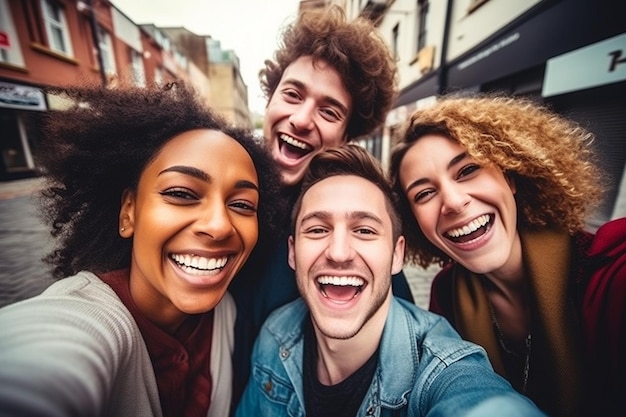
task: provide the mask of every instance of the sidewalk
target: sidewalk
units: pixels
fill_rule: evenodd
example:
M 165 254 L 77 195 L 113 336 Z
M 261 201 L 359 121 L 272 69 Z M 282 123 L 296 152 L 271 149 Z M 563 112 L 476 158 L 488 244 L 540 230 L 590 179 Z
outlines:
M 8 199 L 28 195 L 32 195 L 41 185 L 44 179 L 41 177 L 31 178 L 6 181 L 0 181 L 0 200 Z

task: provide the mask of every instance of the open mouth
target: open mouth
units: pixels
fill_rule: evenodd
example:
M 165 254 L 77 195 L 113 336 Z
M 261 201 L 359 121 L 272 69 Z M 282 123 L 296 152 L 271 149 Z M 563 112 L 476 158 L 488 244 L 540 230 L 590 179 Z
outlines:
M 361 292 L 364 287 L 365 283 L 361 278 L 350 276 L 346 277 L 346 276 L 322 276 L 317 279 L 318 286 L 321 292 L 324 297 L 339 303 L 346 303 L 353 299 Z
M 224 256 L 219 258 L 209 258 L 193 255 L 171 254 L 170 258 L 185 272 L 192 275 L 214 275 L 220 272 L 224 268 L 228 261 L 228 257 Z
M 313 151 L 313 148 L 309 144 L 305 143 L 283 133 L 279 135 L 279 147 L 281 152 L 286 158 L 291 159 L 298 159 L 303 157 Z
M 466 243 L 476 239 L 485 234 L 490 228 L 493 221 L 493 215 L 487 214 L 478 217 L 463 227 L 452 229 L 444 233 L 446 238 L 456 243 Z

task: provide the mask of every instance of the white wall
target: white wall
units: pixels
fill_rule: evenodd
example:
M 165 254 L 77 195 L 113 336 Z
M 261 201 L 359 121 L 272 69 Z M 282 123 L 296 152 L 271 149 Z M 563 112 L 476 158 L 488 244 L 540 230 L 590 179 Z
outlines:
M 468 15 L 468 8 L 473 0 L 455 0 L 453 6 L 447 60 L 451 61 L 471 49 L 497 31 L 534 6 L 546 0 L 489 0 Z M 438 0 L 431 0 L 431 2 L 441 2 Z

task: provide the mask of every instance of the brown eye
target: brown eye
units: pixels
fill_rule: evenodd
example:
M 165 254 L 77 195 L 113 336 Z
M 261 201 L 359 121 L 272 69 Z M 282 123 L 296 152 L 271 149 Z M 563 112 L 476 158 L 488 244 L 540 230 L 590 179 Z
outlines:
M 415 203 L 424 201 L 434 194 L 434 190 L 432 189 L 426 189 L 416 193 L 413 200 Z
M 188 200 L 197 200 L 197 196 L 189 190 L 184 188 L 171 188 L 173 189 L 168 189 L 164 191 L 160 192 L 160 195 L 171 198 L 175 199 Z
M 477 171 L 481 168 L 480 166 L 475 164 L 471 164 L 471 165 L 464 166 L 459 172 L 459 178 L 462 178 L 471 174 Z

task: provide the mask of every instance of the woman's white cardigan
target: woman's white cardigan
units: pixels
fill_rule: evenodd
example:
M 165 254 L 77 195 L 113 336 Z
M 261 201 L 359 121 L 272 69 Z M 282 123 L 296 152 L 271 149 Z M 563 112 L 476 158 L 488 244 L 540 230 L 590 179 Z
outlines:
M 81 272 L 76 275 L 56 282 L 40 295 L 0 309 L 0 408 L 2 416 L 29 416 L 34 415 L 57 416 L 162 416 L 155 376 L 144 340 L 132 316 L 111 288 L 91 272 Z M 236 313 L 232 297 L 227 293 L 215 309 L 210 363 L 213 389 L 208 417 L 228 416 L 231 398 L 232 370 L 233 329 Z

